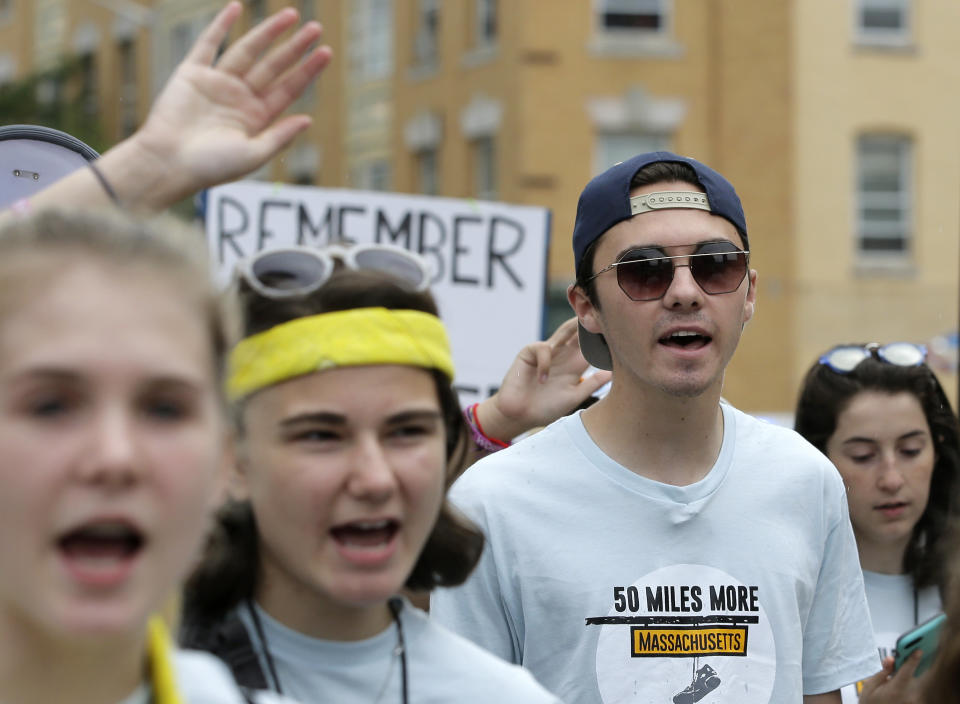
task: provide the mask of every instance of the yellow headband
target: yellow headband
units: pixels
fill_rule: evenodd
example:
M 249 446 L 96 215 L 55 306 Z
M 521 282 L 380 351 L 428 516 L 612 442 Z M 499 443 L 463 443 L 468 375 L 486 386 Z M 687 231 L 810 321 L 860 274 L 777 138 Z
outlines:
M 438 369 L 452 381 L 454 369 L 446 331 L 438 318 L 428 313 L 410 310 L 389 310 L 385 308 L 359 308 L 316 315 L 292 320 L 242 340 L 230 353 L 227 392 L 230 400 L 237 400 L 255 391 L 291 378 L 322 370 L 346 366 L 396 364 Z

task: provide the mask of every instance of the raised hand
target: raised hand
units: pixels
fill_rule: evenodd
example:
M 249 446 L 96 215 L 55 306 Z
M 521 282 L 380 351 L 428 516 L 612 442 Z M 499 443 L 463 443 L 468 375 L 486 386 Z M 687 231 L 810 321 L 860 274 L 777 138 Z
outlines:
M 321 36 L 321 25 L 309 21 L 281 43 L 276 40 L 299 21 L 297 12 L 291 8 L 281 10 L 251 29 L 216 58 L 217 52 L 242 10 L 241 2 L 230 2 L 208 25 L 158 96 L 143 127 L 134 137 L 143 158 L 155 164 L 180 194 L 172 196 L 174 200 L 211 185 L 237 178 L 258 168 L 311 124 L 309 115 L 281 116 L 327 65 L 332 55 L 328 46 L 307 50 Z
M 104 153 L 96 164 L 123 207 L 150 211 L 161 210 L 204 188 L 234 180 L 256 170 L 284 148 L 312 122 L 308 115 L 281 116 L 330 62 L 331 50 L 325 46 L 309 49 L 322 33 L 319 23 L 309 21 L 283 41 L 278 38 L 298 22 L 298 13 L 292 8 L 281 10 L 251 29 L 216 59 L 217 52 L 242 10 L 241 2 L 230 2 L 212 21 L 171 76 L 156 100 L 144 125 L 133 135 Z M 27 203 L 18 204 L 17 213 L 47 207 L 96 207 L 110 204 L 110 195 L 89 169 L 80 169 L 32 196 Z M 13 216 L 13 210 L 0 211 L 0 220 Z
M 580 352 L 577 336 L 577 318 L 571 318 L 563 323 L 546 341 L 532 343 L 521 349 L 504 378 L 497 393 L 479 405 L 477 413 L 485 431 L 492 437 L 508 440 L 533 428 L 545 425 L 572 411 L 611 378 L 611 372 L 599 371 L 587 377 L 582 376 L 590 366 Z
M 859 698 L 859 704 L 923 704 L 922 689 L 927 673 L 917 677 L 913 676 L 923 654 L 918 651 L 908 658 L 899 670 L 893 671 L 894 660 L 892 657 L 884 659 L 882 670 L 863 682 L 863 686 Z

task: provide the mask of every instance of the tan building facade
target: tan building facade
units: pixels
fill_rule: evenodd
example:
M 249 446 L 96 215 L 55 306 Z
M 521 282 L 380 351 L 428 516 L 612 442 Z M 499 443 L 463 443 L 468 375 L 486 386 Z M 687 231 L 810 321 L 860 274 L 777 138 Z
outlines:
M 565 287 L 573 279 L 570 238 L 578 193 L 590 177 L 617 161 L 643 150 L 667 148 L 698 157 L 726 173 L 740 188 L 758 247 L 754 262 L 774 284 L 727 377 L 726 394 L 746 408 L 782 411 L 793 393 L 787 332 L 793 319 L 791 299 L 779 293 L 793 272 L 781 252 L 790 243 L 791 96 L 784 87 L 768 95 L 767 87 L 790 85 L 791 58 L 783 41 L 792 24 L 788 3 L 732 3 L 749 10 L 747 23 L 728 3 L 704 2 L 607 3 L 582 1 L 559 4 L 525 0 L 514 2 L 436 2 L 407 0 L 394 3 L 393 152 L 391 190 L 494 199 L 549 207 L 553 215 L 553 240 L 549 260 L 552 305 L 563 316 Z M 762 116 L 757 113 L 755 86 L 763 86 Z M 755 169 L 772 152 L 786 156 Z M 768 359 L 780 359 L 776 372 Z
M 922 342 L 957 327 L 960 212 L 960 92 L 960 45 L 955 41 L 960 22 L 960 5 L 946 0 L 851 3 L 833 22 L 824 23 L 822 13 L 834 11 L 831 0 L 795 3 L 796 64 L 796 94 L 794 203 L 796 242 L 794 249 L 797 309 L 790 334 L 802 359 L 809 359 L 834 340 L 907 340 Z M 948 394 L 956 400 L 956 376 L 944 374 Z M 801 373 L 800 363 L 794 363 L 794 375 Z
M 573 278 L 570 239 L 578 193 L 590 176 L 639 151 L 666 148 L 701 159 L 731 178 L 743 199 L 751 235 L 752 263 L 759 271 L 759 306 L 725 380 L 724 394 L 746 411 L 791 412 L 802 373 L 824 349 L 839 341 L 927 340 L 957 328 L 960 213 L 960 92 L 954 90 L 960 71 L 960 6 L 950 0 L 540 0 L 248 0 L 243 26 L 289 3 L 322 22 L 336 59 L 297 108 L 314 115 L 314 126 L 258 177 L 321 185 L 492 199 L 547 207 L 552 211 L 553 239 L 548 263 L 553 321 L 564 315 L 564 290 Z M 0 0 L 0 81 L 50 59 L 51 46 L 87 47 L 98 56 L 96 81 L 103 117 L 116 139 L 128 130 L 130 103 L 141 120 L 148 102 L 200 29 L 223 3 L 212 0 Z M 134 38 L 136 88 L 124 77 L 123 37 Z M 954 398 L 954 376 L 945 376 L 949 394 Z
M 712 164 L 735 183 L 747 209 L 755 267 L 760 271 L 758 311 L 727 374 L 724 394 L 746 410 L 790 413 L 803 373 L 822 351 L 839 341 L 904 340 L 923 342 L 957 327 L 960 151 L 957 132 L 960 95 L 949 88 L 957 84 L 960 47 L 951 38 L 960 24 L 958 5 L 947 0 L 824 0 L 781 2 L 754 0 L 643 1 L 583 0 L 567 2 L 398 0 L 391 4 L 394 64 L 390 86 L 393 141 L 389 165 L 389 190 L 494 198 L 549 207 L 553 214 L 553 241 L 549 262 L 552 300 L 561 311 L 562 292 L 573 277 L 569 242 L 578 192 L 591 176 L 617 160 L 650 148 L 669 148 Z M 349 178 L 349 158 L 340 174 L 324 172 L 323 179 Z M 946 375 L 947 392 L 954 396 L 954 377 Z
M 81 101 L 81 119 L 99 120 L 103 131 L 101 137 L 105 144 L 110 144 L 131 133 L 144 117 L 151 98 L 150 70 L 153 62 L 150 53 L 151 0 L 7 0 L 0 4 L 0 84 L 52 69 L 65 57 L 73 57 L 80 63 L 75 82 L 67 86 L 45 81 L 38 90 L 52 99 L 59 90 L 85 96 Z

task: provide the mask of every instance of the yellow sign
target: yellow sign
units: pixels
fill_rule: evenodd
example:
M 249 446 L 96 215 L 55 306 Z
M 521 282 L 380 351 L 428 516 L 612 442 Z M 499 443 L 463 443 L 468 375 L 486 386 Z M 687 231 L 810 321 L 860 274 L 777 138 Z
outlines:
M 631 628 L 633 657 L 694 657 L 712 655 L 735 656 L 745 656 L 747 645 L 747 626 L 713 626 L 705 627 L 689 626 L 651 627 L 643 626 Z

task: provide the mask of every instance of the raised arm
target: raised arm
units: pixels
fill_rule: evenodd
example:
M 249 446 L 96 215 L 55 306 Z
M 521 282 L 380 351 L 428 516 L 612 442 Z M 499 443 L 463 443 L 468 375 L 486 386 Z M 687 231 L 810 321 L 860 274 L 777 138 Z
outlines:
M 259 168 L 309 126 L 312 119 L 306 115 L 281 116 L 320 73 L 331 59 L 330 47 L 309 48 L 321 36 L 320 24 L 307 22 L 282 42 L 279 37 L 298 23 L 298 12 L 290 7 L 275 13 L 232 43 L 218 59 L 216 53 L 242 11 L 242 3 L 234 1 L 222 8 L 175 70 L 155 101 L 143 126 L 133 135 L 103 154 L 95 163 L 124 206 L 148 210 L 160 210 L 201 189 L 238 178 Z M 90 169 L 81 169 L 30 198 L 30 208 L 64 204 L 107 205 L 111 200 Z
M 507 441 L 531 429 L 545 425 L 572 411 L 610 379 L 610 372 L 600 371 L 584 378 L 589 365 L 580 352 L 577 334 L 577 318 L 566 320 L 546 341 L 532 343 L 521 349 L 504 378 L 498 392 L 477 406 L 476 415 L 486 434 L 494 438 Z

